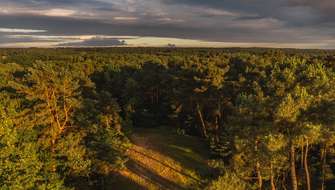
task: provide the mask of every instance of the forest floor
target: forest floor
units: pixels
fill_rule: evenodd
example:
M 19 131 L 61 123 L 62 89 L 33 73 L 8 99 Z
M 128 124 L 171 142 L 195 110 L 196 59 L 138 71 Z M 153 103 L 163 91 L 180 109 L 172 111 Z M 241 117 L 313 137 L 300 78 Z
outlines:
M 143 128 L 134 130 L 131 135 L 130 139 L 134 145 L 132 147 L 127 153 L 129 157 L 129 160 L 126 165 L 126 168 L 119 172 L 119 176 L 112 185 L 111 189 L 130 190 L 143 189 L 154 190 L 158 189 L 169 190 L 174 190 L 195 189 L 201 187 L 204 183 L 206 178 L 211 175 L 211 170 L 208 166 L 209 153 L 207 148 L 205 142 L 198 138 L 189 136 L 182 136 L 172 132 L 166 127 L 161 127 L 159 128 Z

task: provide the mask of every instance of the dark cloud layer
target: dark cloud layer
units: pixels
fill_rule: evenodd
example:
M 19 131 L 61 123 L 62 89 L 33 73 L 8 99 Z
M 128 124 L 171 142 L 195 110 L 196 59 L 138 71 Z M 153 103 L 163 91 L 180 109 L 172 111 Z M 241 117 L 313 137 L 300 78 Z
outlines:
M 335 47 L 335 0 L 207 0 L 87 0 L 1 0 L 0 5 L 0 28 L 16 28 L 38 30 L 46 30 L 46 35 L 54 36 L 77 35 L 114 35 L 183 38 L 190 39 L 224 42 L 255 43 L 292 43 L 325 44 L 321 47 Z M 115 43 L 119 46 L 117 39 L 103 39 L 96 38 L 82 43 L 92 44 L 96 46 L 102 46 Z M 22 41 L 22 39 L 17 39 L 10 33 L 5 33 L 0 31 L 0 43 Z M 27 39 L 28 43 L 34 39 Z
M 249 13 L 256 14 L 262 17 L 271 17 L 286 20 L 284 21 L 290 22 L 294 15 L 301 15 L 298 21 L 304 22 L 304 19 L 317 18 L 316 20 L 320 22 L 335 22 L 335 0 L 205 0 L 207 1 L 199 0 L 163 0 L 170 4 L 177 4 L 198 5 L 208 7 L 224 9 L 244 12 Z M 305 24 L 309 24 L 307 21 Z
M 98 37 L 94 37 L 94 38 L 82 41 L 83 42 L 76 42 L 60 44 L 60 46 L 68 46 L 73 47 L 71 46 L 80 47 L 104 47 L 119 46 L 123 46 L 127 45 L 125 41 L 123 39 L 107 38 Z

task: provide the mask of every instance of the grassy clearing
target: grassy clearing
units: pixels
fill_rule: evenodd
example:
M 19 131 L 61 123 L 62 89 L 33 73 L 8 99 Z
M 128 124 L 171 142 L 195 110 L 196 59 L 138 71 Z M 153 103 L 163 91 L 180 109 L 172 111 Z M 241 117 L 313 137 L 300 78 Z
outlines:
M 127 164 L 127 168 L 121 171 L 120 172 L 120 179 L 113 184 L 113 189 L 135 189 L 147 189 L 151 190 L 160 189 L 171 189 L 175 190 L 182 189 L 195 189 L 201 186 L 206 176 L 210 175 L 211 171 L 207 164 L 208 157 L 209 153 L 204 142 L 199 138 L 187 136 L 180 136 L 165 127 L 159 127 L 161 128 L 147 129 L 136 129 L 131 137 L 131 139 L 134 145 L 128 153 L 130 159 Z

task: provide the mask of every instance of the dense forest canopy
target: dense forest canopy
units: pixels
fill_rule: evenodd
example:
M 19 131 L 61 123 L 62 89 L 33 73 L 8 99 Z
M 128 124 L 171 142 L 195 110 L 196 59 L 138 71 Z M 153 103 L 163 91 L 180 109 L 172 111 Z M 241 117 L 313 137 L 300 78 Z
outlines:
M 200 143 L 205 142 L 207 148 L 210 152 L 208 166 L 213 169 L 210 175 L 201 177 L 201 182 L 185 185 L 184 189 L 236 190 L 243 189 L 295 189 L 335 189 L 335 51 L 283 49 L 208 49 L 142 48 L 61 49 L 0 49 L 0 189 L 114 189 L 105 182 L 113 179 L 116 173 L 127 165 L 127 151 L 133 146 L 129 136 L 139 128 L 156 128 L 164 126 L 183 137 L 190 136 L 198 137 Z

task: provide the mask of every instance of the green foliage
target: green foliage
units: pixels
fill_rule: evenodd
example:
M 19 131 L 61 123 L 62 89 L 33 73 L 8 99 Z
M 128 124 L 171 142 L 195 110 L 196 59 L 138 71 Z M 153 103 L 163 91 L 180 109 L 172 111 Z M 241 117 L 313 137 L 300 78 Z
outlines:
M 208 190 L 244 190 L 249 189 L 246 187 L 248 187 L 246 183 L 239 178 L 238 177 L 238 176 L 233 173 L 230 173 L 226 172 L 225 174 L 221 176 L 216 180 L 215 180 L 205 189 Z
M 23 189 L 21 190 L 29 189 L 66 189 L 60 176 L 55 173 L 49 173 L 44 170 L 46 162 L 43 157 L 40 147 L 36 142 L 36 135 L 37 131 L 27 129 L 25 125 L 16 126 L 12 120 L 17 117 L 18 101 L 9 99 L 7 95 L 1 94 L 0 111 L 0 189 Z
M 98 111 L 102 112 L 101 121 L 96 118 L 89 118 L 89 114 L 81 113 L 85 109 L 83 90 L 88 91 L 92 88 L 90 81 L 73 67 L 60 63 L 48 62 L 44 63 L 39 61 L 26 68 L 18 65 L 3 65 L 8 68 L 4 75 L 8 77 L 9 81 L 5 86 L 5 93 L 8 102 L 13 103 L 17 102 L 20 106 L 14 109 L 16 113 L 13 115 L 11 120 L 4 115 L 3 137 L 4 145 L 0 150 L 3 152 L 1 162 L 7 164 L 13 162 L 9 166 L 5 166 L 0 178 L 10 185 L 17 185 L 17 188 L 29 189 L 37 186 L 42 189 L 64 189 L 65 187 L 63 180 L 70 181 L 78 177 L 83 177 L 91 175 L 95 175 L 96 160 L 102 159 L 103 154 L 90 154 L 92 142 L 87 142 L 88 137 L 92 136 L 92 130 L 85 127 L 91 125 L 98 125 L 98 130 L 100 130 L 100 137 L 96 136 L 97 141 L 102 145 L 110 148 L 105 153 L 110 152 L 111 156 L 108 157 L 107 162 L 112 164 L 122 162 L 116 158 L 124 159 L 118 155 L 124 154 L 121 150 L 117 150 L 125 140 L 116 136 L 114 131 L 118 128 L 121 137 L 120 125 L 117 106 L 108 106 Z M 92 99 L 87 99 L 86 103 L 95 101 Z M 80 120 L 83 115 L 86 121 Z M 65 184 L 70 187 L 76 184 Z M 101 148 L 96 151 L 103 151 Z M 123 150 L 127 149 L 126 145 Z M 107 121 L 108 126 L 105 126 Z
M 208 148 L 220 165 L 218 174 L 225 174 L 212 184 L 212 188 L 231 188 L 227 182 L 231 179 L 234 189 L 250 187 L 288 189 L 291 180 L 298 179 L 300 188 L 306 187 L 310 182 L 314 189 L 322 187 L 332 188 L 333 180 L 330 176 L 334 173 L 335 95 L 334 51 L 300 50 L 239 49 L 149 49 L 65 49 L 46 50 L 42 49 L 10 50 L 1 50 L 0 76 L 1 108 L 0 160 L 1 166 L 0 181 L 4 189 L 36 189 L 37 184 L 43 189 L 73 187 L 77 188 L 81 185 L 78 181 L 87 181 L 96 188 L 100 188 L 103 178 L 123 168 L 127 159 L 125 152 L 131 145 L 125 132 L 137 127 L 152 127 L 164 125 L 175 126 L 171 130 L 186 137 L 191 135 L 200 136 L 209 144 Z M 228 167 L 231 172 L 224 172 Z

